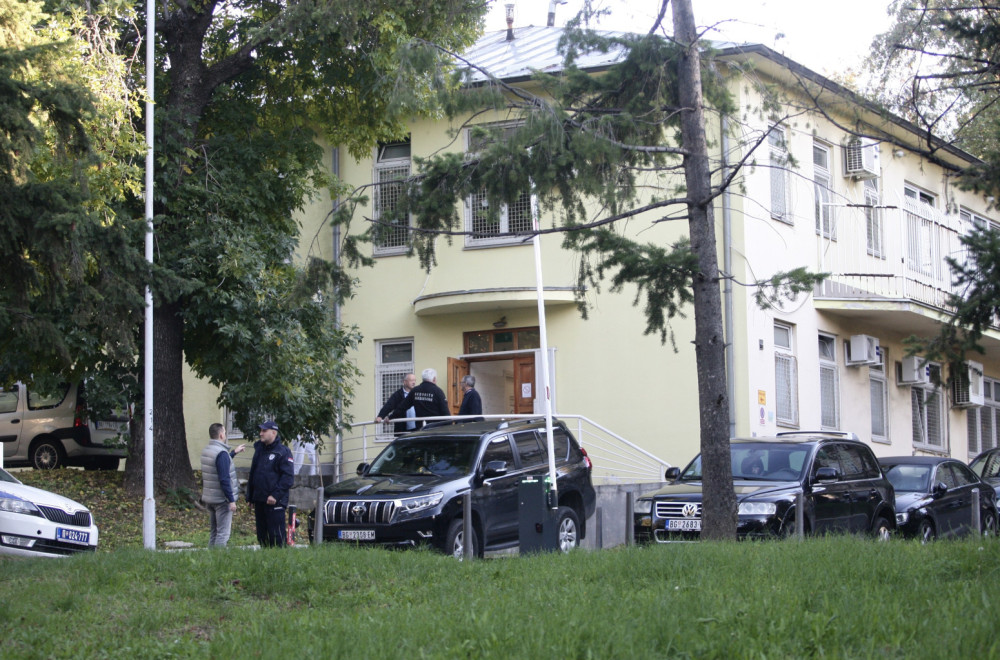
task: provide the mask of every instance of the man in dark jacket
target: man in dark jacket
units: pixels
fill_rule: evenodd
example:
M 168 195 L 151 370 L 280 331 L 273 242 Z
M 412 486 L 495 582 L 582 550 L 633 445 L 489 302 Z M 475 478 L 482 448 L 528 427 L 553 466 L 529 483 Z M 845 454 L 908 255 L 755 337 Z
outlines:
M 450 416 L 450 411 L 445 394 L 436 384 L 436 369 L 425 369 L 422 373 L 423 382 L 415 387 L 396 407 L 389 418 L 399 418 L 405 415 L 407 408 L 413 407 L 417 418 L 441 416 Z M 425 426 L 426 422 L 420 422 L 419 427 Z
M 458 415 L 481 415 L 483 411 L 481 398 L 478 392 L 474 388 L 476 380 L 474 376 L 470 375 L 466 375 L 462 378 L 461 385 L 463 392 L 463 398 Z M 482 421 L 482 417 L 474 418 L 467 421 Z
M 289 492 L 294 480 L 293 468 L 294 460 L 290 449 L 278 440 L 278 425 L 273 421 L 267 421 L 260 425 L 260 440 L 254 444 L 254 453 L 247 486 L 247 499 L 254 507 L 257 538 L 261 547 L 284 547 L 286 538 L 285 521 L 285 510 L 288 504 Z
M 410 373 L 405 375 L 402 383 L 402 387 L 395 391 L 386 401 L 375 417 L 375 421 L 379 423 L 385 421 L 416 385 L 416 378 L 414 374 Z M 397 435 L 416 429 L 416 423 L 411 420 L 394 422 L 393 431 Z M 416 416 L 412 407 L 405 411 L 405 417 L 411 418 Z

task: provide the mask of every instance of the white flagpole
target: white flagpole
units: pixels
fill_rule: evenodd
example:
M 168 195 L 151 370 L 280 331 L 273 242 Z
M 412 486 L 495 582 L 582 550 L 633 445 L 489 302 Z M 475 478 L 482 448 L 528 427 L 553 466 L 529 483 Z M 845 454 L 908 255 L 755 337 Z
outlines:
M 549 360 L 543 284 L 538 213 L 533 199 L 532 205 L 533 225 L 535 232 L 532 240 L 533 244 L 536 275 L 536 287 L 539 325 L 541 360 L 541 369 L 543 389 L 539 394 L 543 396 L 546 425 L 546 437 L 550 485 L 552 496 L 551 503 L 555 508 L 558 502 L 554 447 L 549 368 Z
M 143 535 L 144 547 L 151 550 L 156 548 L 156 528 L 153 465 L 153 305 L 151 287 L 148 283 L 145 292 L 144 354 L 144 476 L 145 496 L 143 506 Z M 153 168 L 154 102 L 155 8 L 154 0 L 147 0 L 146 55 L 146 83 L 147 93 L 145 127 L 146 136 L 145 213 L 147 228 L 145 239 L 145 256 L 148 263 L 153 264 Z

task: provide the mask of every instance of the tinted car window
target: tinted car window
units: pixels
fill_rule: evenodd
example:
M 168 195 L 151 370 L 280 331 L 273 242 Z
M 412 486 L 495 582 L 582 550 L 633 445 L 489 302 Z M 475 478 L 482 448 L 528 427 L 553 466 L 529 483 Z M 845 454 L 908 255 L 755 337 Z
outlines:
M 404 439 L 397 439 L 376 458 L 369 471 L 369 475 L 420 474 L 432 472 L 438 474 L 462 474 L 470 471 L 474 452 L 477 448 L 479 438 L 456 437 L 428 438 L 423 437 L 410 440 Z
M 928 480 L 930 473 L 930 468 L 925 465 L 895 465 L 888 469 L 886 476 L 898 492 L 926 492 L 929 490 L 928 485 Z
M 537 465 L 546 462 L 546 454 L 540 445 L 534 431 L 529 432 L 517 433 L 514 437 L 522 467 L 527 467 Z
M 18 398 L 18 391 L 16 385 L 12 390 L 8 391 L 0 392 L 0 413 L 8 413 L 15 412 L 17 408 Z
M 950 469 L 950 465 L 943 464 L 938 466 L 936 473 L 934 478 L 935 482 L 942 482 L 949 488 L 954 488 L 957 484 L 953 473 Z
M 845 478 L 850 479 L 871 478 L 869 467 L 866 463 L 864 453 L 861 448 L 853 445 L 840 445 L 839 448 L 841 463 Z
M 30 389 L 28 391 L 28 408 L 31 410 L 37 410 L 56 407 L 63 402 L 70 387 L 69 384 L 62 384 L 53 392 L 41 392 Z
M 492 461 L 504 461 L 509 469 L 514 466 L 514 454 L 507 436 L 502 437 L 497 438 L 490 442 L 485 451 L 482 461 L 483 465 Z
M 569 447 L 568 439 L 564 431 L 560 429 L 553 429 L 553 441 L 555 457 L 557 462 L 564 460 L 567 458 Z
M 820 448 L 816 455 L 813 468 L 813 475 L 821 468 L 835 468 L 839 473 L 843 473 L 837 456 L 836 445 L 827 445 Z
M 960 463 L 954 463 L 950 465 L 954 468 L 956 482 L 960 485 L 969 485 L 978 483 L 979 481 L 978 477 L 966 466 Z

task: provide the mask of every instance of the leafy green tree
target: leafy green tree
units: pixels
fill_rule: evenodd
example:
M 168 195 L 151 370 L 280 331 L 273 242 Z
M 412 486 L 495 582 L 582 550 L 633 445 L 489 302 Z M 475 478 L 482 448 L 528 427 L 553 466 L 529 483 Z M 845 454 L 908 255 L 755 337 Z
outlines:
M 540 206 L 555 223 L 539 231 L 563 233 L 565 247 L 581 253 L 580 291 L 609 277 L 614 291 L 633 285 L 646 313 L 646 333 L 658 333 L 663 341 L 673 341 L 672 320 L 694 306 L 705 500 L 703 517 L 705 538 L 734 538 L 737 518 L 729 449 L 729 406 L 725 375 L 724 336 L 713 202 L 730 183 L 734 170 L 720 177 L 709 158 L 705 114 L 735 113 L 721 68 L 696 32 L 690 1 L 673 0 L 673 38 L 658 36 L 659 21 L 647 35 L 610 35 L 572 28 L 564 37 L 565 63 L 560 73 L 535 75 L 544 90 L 536 94 L 491 78 L 490 85 L 468 85 L 449 107 L 454 116 L 495 111 L 508 120 L 503 126 L 474 126 L 471 139 L 482 145 L 474 157 L 447 153 L 417 162 L 419 171 L 397 213 L 355 240 L 378 238 L 381 230 L 411 213 L 417 225 L 412 248 L 426 268 L 433 266 L 436 236 L 455 233 L 462 225 L 455 202 L 474 194 L 486 195 L 485 212 L 498 222 L 500 209 L 530 187 Z M 654 222 L 687 220 L 688 237 L 672 245 L 642 243 L 623 233 L 620 224 L 643 219 Z M 777 296 L 810 290 L 817 277 L 797 270 L 757 284 Z M 597 75 L 576 66 L 577 56 L 587 51 L 620 52 L 619 61 Z M 667 2 L 663 2 L 660 19 L 666 15 Z
M 141 225 L 120 212 L 138 172 L 129 161 L 138 150 L 130 129 L 132 101 L 126 85 L 121 59 L 107 49 L 107 23 L 95 19 L 83 31 L 80 14 L 43 13 L 41 3 L 0 0 L 0 199 L 0 257 L 4 264 L 4 276 L 0 281 L 0 322 L 6 330 L 0 338 L 0 379 L 34 381 L 38 384 L 83 376 L 85 366 L 134 360 L 136 347 L 132 328 L 141 304 L 140 286 L 147 271 L 134 244 L 141 241 Z M 102 151 L 116 151 L 120 160 L 108 163 L 99 156 Z

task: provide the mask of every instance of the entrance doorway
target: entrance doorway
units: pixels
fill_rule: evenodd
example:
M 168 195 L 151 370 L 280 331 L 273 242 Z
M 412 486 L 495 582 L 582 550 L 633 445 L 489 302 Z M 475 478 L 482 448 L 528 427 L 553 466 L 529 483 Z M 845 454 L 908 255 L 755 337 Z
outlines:
M 447 394 L 452 414 L 458 414 L 462 399 L 461 380 L 464 376 L 470 374 L 476 378 L 476 389 L 482 398 L 484 415 L 509 414 L 534 414 L 541 411 L 543 402 L 539 400 L 539 377 L 535 359 L 540 359 L 540 350 L 523 352 L 499 353 L 480 356 L 466 356 L 448 359 L 448 385 Z M 552 380 L 554 381 L 554 371 L 550 370 Z

